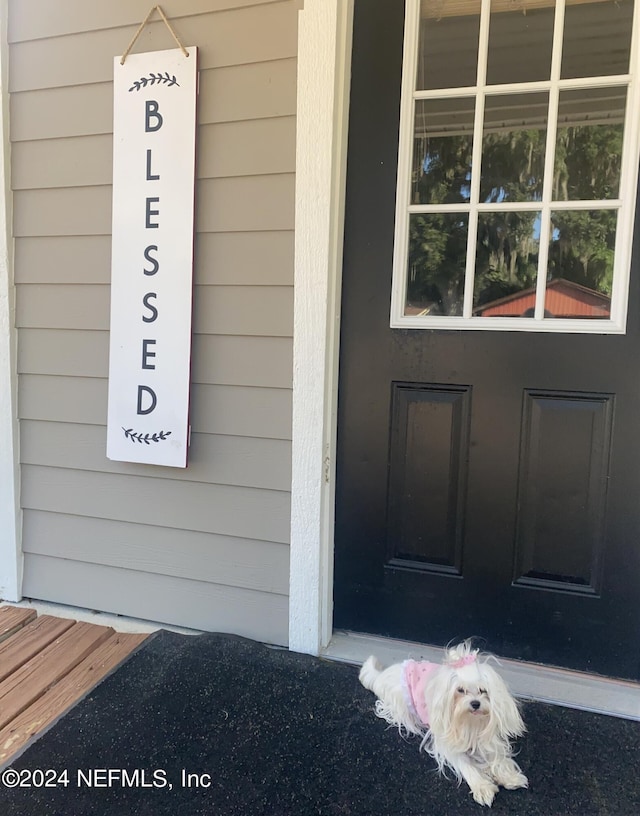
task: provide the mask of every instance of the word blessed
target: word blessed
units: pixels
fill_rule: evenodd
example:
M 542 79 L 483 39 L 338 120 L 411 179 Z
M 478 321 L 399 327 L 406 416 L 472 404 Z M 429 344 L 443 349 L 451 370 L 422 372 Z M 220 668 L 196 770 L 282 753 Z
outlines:
M 114 57 L 114 115 L 110 349 L 107 436 L 107 456 L 113 460 L 183 468 L 187 466 L 191 343 L 195 170 L 197 60 L 195 47 L 185 54 L 180 48 L 129 55 L 124 65 Z M 164 75 L 177 78 L 175 82 L 143 82 L 137 78 Z
M 157 405 L 157 393 L 148 385 L 139 384 L 137 395 L 137 415 L 147 415 L 153 412 Z M 155 133 L 161 129 L 164 121 L 159 109 L 159 103 L 154 100 L 147 100 L 145 104 L 145 133 Z M 145 230 L 152 230 L 159 229 L 160 203 L 160 196 L 145 196 Z M 156 345 L 156 339 L 142 338 L 141 370 L 155 370 L 155 363 L 156 353 L 153 349 Z M 152 301 L 156 301 L 158 293 L 151 291 L 145 293 L 142 299 L 143 308 L 148 312 L 142 315 L 142 321 L 146 324 L 153 324 L 158 319 L 159 311 Z M 146 261 L 151 264 L 151 268 L 143 268 L 144 276 L 155 276 L 161 267 L 156 254 L 159 250 L 158 244 L 150 244 L 145 247 L 143 254 Z M 155 182 L 160 181 L 160 174 L 152 172 L 152 148 L 146 148 L 146 182 Z

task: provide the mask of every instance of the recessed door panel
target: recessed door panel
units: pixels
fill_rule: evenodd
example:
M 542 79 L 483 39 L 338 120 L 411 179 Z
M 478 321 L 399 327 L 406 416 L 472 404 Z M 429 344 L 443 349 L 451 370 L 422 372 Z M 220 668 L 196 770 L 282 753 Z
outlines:
M 390 566 L 462 575 L 462 554 L 471 393 L 469 387 L 402 383 L 394 383 L 392 394 L 392 422 L 390 456 L 388 545 Z
M 613 397 L 609 395 L 525 391 L 524 414 L 519 490 L 519 506 L 516 545 L 515 584 L 590 594 L 599 593 L 604 548 L 606 499 L 609 476 L 611 432 L 613 417 Z

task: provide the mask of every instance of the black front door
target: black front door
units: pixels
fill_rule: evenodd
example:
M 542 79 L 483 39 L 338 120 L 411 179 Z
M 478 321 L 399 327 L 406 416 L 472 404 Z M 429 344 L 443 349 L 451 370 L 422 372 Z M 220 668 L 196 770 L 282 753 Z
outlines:
M 640 311 L 638 253 L 634 254 L 626 335 L 398 329 L 389 327 L 404 4 L 398 0 L 356 2 L 349 139 L 340 366 L 335 556 L 335 627 L 440 645 L 455 637 L 480 636 L 491 651 L 507 656 L 628 678 L 640 678 L 640 421 Z

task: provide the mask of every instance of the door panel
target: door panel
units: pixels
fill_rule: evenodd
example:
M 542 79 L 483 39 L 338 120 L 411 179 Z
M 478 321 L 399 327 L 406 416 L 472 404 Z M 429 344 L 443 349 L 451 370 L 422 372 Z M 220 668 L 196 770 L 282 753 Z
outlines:
M 465 504 L 471 393 L 470 388 L 421 384 L 393 383 L 392 390 L 388 525 L 388 562 L 390 566 L 410 568 L 454 575 L 462 575 L 463 517 Z
M 456 637 L 480 636 L 488 648 L 504 655 L 623 677 L 640 678 L 640 660 L 636 646 L 640 633 L 640 469 L 636 461 L 640 450 L 640 341 L 637 252 L 633 258 L 627 334 L 612 335 L 389 329 L 402 44 L 403 4 L 397 0 L 358 0 L 355 10 L 344 257 L 336 500 L 334 626 L 441 645 Z
M 609 395 L 563 394 L 559 392 L 535 392 L 526 390 L 524 394 L 524 405 L 515 554 L 516 565 L 514 579 L 516 585 L 595 594 L 599 592 L 604 548 L 606 493 L 609 476 L 611 429 L 613 417 L 613 397 Z

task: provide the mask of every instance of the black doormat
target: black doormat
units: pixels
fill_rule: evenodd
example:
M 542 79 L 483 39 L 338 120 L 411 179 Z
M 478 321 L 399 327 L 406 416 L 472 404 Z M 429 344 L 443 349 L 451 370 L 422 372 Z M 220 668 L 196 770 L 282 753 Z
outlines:
M 184 636 L 162 631 L 69 712 L 0 775 L 0 813 L 4 816 L 176 816 L 322 815 L 331 816 L 450 816 L 483 812 L 463 786 L 436 776 L 431 758 L 419 752 L 417 739 L 406 741 L 373 714 L 373 696 L 359 685 L 355 668 L 265 647 L 251 641 L 223 635 Z M 634 816 L 640 812 L 640 723 L 531 703 L 523 707 L 529 733 L 520 741 L 519 761 L 530 780 L 530 790 L 498 792 L 491 812 L 524 816 L 611 816 Z

